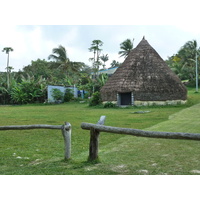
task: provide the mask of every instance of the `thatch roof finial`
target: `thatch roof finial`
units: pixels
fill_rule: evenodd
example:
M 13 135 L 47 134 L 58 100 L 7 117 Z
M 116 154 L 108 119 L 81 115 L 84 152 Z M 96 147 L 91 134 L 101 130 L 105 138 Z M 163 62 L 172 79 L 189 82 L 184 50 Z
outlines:
M 143 40 L 145 40 L 145 36 L 143 36 Z

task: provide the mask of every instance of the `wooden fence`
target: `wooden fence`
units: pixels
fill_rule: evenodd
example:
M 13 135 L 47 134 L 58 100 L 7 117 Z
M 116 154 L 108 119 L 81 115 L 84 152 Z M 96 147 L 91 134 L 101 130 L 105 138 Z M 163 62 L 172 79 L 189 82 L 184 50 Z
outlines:
M 93 161 L 94 160 L 98 159 L 99 138 L 100 132 L 105 132 L 112 133 L 129 135 L 143 137 L 161 138 L 174 139 L 183 139 L 196 140 L 200 140 L 200 134 L 190 133 L 168 132 L 161 132 L 147 131 L 135 129 L 125 128 L 116 127 L 108 126 L 104 126 L 106 116 L 101 116 L 99 121 L 95 124 L 89 123 L 81 123 L 81 128 L 86 130 L 90 130 L 90 135 L 89 156 L 89 160 Z M 7 130 L 19 130 L 38 129 L 60 129 L 64 138 L 65 151 L 64 152 L 64 159 L 66 160 L 70 159 L 71 155 L 71 124 L 65 121 L 64 125 L 41 125 L 43 124 L 35 125 L 27 125 L 5 126 L 0 126 L 0 131 Z
M 20 130 L 37 129 L 60 129 L 64 138 L 64 143 L 65 147 L 64 158 L 66 160 L 70 159 L 71 155 L 71 124 L 69 122 L 65 122 L 64 125 L 45 125 L 41 124 L 37 125 L 25 125 L 7 126 L 0 126 L 0 131 L 7 130 Z
M 143 137 L 161 138 L 172 139 L 181 139 L 196 140 L 200 140 L 200 134 L 189 133 L 171 132 L 161 132 L 147 131 L 135 129 L 106 126 L 103 125 L 105 121 L 106 116 L 101 116 L 101 117 L 98 123 L 96 124 L 87 123 L 83 123 L 81 124 L 81 128 L 86 130 L 90 130 L 90 141 L 89 156 L 89 160 L 94 160 L 98 159 L 98 146 L 99 136 L 100 132 L 105 132 L 112 133 L 129 135 Z

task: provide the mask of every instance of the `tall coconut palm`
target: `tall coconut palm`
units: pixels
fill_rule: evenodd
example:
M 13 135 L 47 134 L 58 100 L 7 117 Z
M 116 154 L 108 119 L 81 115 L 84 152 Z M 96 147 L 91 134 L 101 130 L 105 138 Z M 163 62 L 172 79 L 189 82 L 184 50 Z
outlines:
M 198 64 L 200 61 L 200 49 L 197 44 L 197 41 L 195 40 L 192 41 L 189 41 L 184 44 L 180 49 L 177 54 L 171 57 L 167 60 L 167 62 L 172 69 L 173 70 L 177 73 L 179 77 L 183 79 L 188 79 L 193 84 L 196 78 L 196 91 L 198 91 L 198 84 L 199 68 Z
M 105 61 L 106 63 L 109 59 L 108 54 L 104 55 L 104 53 L 100 58 L 104 63 L 103 62 L 103 66 L 104 70 L 106 65 L 105 64 Z
M 53 54 L 50 54 L 48 57 L 49 61 L 51 59 L 55 60 L 58 64 L 59 66 L 57 67 L 61 68 L 67 72 L 69 70 L 70 66 L 70 61 L 68 57 L 67 56 L 67 52 L 65 48 L 66 47 L 64 47 L 61 45 L 60 44 L 58 48 L 53 48 L 52 51 Z
M 119 51 L 120 57 L 124 56 L 126 58 L 130 52 L 133 48 L 133 42 L 129 39 L 127 39 L 120 44 L 120 49 L 122 49 L 122 51 Z M 133 40 L 134 42 L 134 39 Z
M 200 48 L 197 47 L 197 41 L 195 40 L 191 41 L 189 41 L 179 50 L 178 55 L 181 59 L 181 64 L 186 66 L 186 68 L 191 69 L 192 77 L 194 78 L 196 75 L 196 81 L 197 79 L 198 81 L 198 58 L 200 54 Z M 195 67 L 196 69 L 196 74 L 195 76 Z
M 94 61 L 97 61 L 98 62 L 100 54 L 100 53 L 102 49 L 98 48 L 103 45 L 103 42 L 100 40 L 93 40 L 90 49 L 89 47 L 89 51 L 94 53 Z M 96 59 L 95 57 L 96 54 Z
M 118 61 L 114 60 L 113 60 L 110 65 L 112 66 L 109 68 L 118 67 L 120 66 L 120 63 Z
M 179 54 L 180 57 L 181 55 L 182 61 L 186 62 L 191 59 L 195 59 L 196 56 L 196 52 L 200 50 L 198 49 L 197 48 L 197 41 L 195 40 L 191 41 L 189 41 L 185 43 L 183 47 L 179 50 L 178 54 Z
M 4 47 L 2 51 L 3 53 L 5 51 L 7 55 L 8 53 L 7 60 L 7 68 L 6 66 L 7 72 L 7 88 L 10 88 L 10 83 L 9 76 L 10 78 L 9 72 L 10 74 L 9 65 L 9 52 L 14 50 L 12 49 L 14 48 L 8 47 Z
M 100 40 L 93 40 L 90 49 L 89 47 L 89 51 L 94 53 L 94 57 L 89 59 L 89 60 L 93 61 L 93 66 L 95 74 L 98 72 L 100 64 L 99 57 L 100 59 L 100 54 L 102 50 L 102 49 L 99 48 L 103 45 L 103 42 Z

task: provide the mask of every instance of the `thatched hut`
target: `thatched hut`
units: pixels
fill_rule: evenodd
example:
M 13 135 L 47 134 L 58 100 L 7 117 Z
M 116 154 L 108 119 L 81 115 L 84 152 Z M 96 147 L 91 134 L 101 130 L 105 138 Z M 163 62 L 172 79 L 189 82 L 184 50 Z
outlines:
M 133 49 L 123 63 L 115 72 L 109 79 L 106 84 L 102 87 L 101 92 L 101 97 L 104 102 L 111 102 L 115 103 L 119 105 L 161 105 L 181 103 L 185 103 L 187 99 L 187 92 L 186 88 L 182 83 L 180 79 L 175 75 L 165 62 L 143 36 L 142 40 L 137 47 Z

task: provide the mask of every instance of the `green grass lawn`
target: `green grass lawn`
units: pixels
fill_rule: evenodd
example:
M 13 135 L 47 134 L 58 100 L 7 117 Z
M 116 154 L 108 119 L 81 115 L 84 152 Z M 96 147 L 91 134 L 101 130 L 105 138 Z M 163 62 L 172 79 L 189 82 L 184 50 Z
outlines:
M 81 122 L 97 123 L 101 115 L 106 115 L 106 120 L 105 125 L 112 126 L 141 129 L 164 131 L 179 131 L 200 133 L 198 119 L 200 116 L 200 106 L 196 104 L 200 103 L 200 93 L 194 93 L 194 89 L 189 89 L 188 105 L 184 105 L 160 107 L 148 107 L 116 109 L 90 108 L 87 104 L 71 103 L 56 105 L 34 105 L 12 106 L 0 106 L 0 126 L 11 125 L 22 125 L 39 124 L 62 125 L 66 120 L 72 124 L 72 159 L 64 163 L 64 141 L 60 130 L 34 130 L 12 131 L 0 131 L 0 174 L 89 174 L 188 174 L 200 174 L 200 141 L 175 140 L 146 138 L 105 133 L 100 133 L 100 139 L 99 152 L 100 162 L 95 164 L 87 162 L 89 147 L 89 131 L 83 130 L 80 127 Z M 134 111 L 147 110 L 151 112 L 142 114 L 133 114 Z

